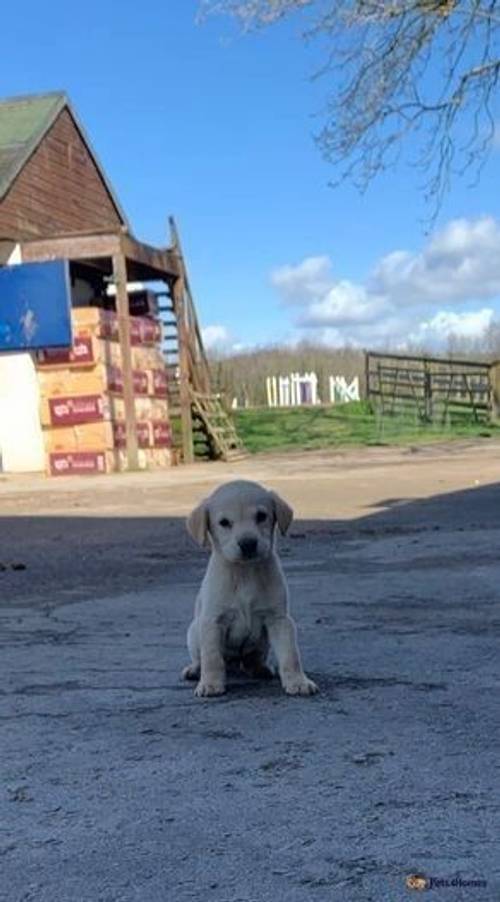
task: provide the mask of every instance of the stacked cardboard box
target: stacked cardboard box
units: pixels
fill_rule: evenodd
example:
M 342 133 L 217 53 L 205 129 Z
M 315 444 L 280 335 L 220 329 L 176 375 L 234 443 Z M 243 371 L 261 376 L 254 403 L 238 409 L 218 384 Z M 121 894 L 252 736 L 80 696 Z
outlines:
M 39 352 L 37 368 L 41 400 L 41 421 L 43 429 L 48 471 L 51 475 L 68 475 L 74 473 L 103 473 L 126 469 L 126 432 L 120 347 L 116 314 L 96 307 L 73 308 L 73 347 L 69 350 L 55 350 Z M 139 465 L 143 468 L 165 467 L 170 464 L 171 431 L 168 416 L 166 369 L 160 349 L 161 329 L 157 321 L 144 317 L 132 317 L 131 324 L 132 362 L 139 451 Z

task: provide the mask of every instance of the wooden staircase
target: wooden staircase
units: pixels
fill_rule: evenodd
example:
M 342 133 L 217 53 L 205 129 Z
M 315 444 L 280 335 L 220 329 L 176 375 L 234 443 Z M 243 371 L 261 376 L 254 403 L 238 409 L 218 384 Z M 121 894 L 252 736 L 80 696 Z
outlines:
M 192 391 L 191 396 L 192 402 L 193 426 L 195 445 L 195 453 L 199 456 L 203 456 L 212 459 L 221 458 L 226 461 L 233 461 L 246 457 L 246 451 L 236 431 L 233 420 L 226 410 L 221 396 L 217 394 L 204 394 Z
M 174 220 L 170 217 L 171 249 L 177 255 L 180 266 L 181 276 L 172 282 L 168 292 L 159 292 L 157 296 L 159 311 L 164 333 L 163 347 L 168 375 L 168 396 L 170 415 L 174 424 L 173 449 L 179 460 L 189 463 L 198 458 L 230 460 L 240 459 L 247 454 L 237 434 L 232 417 L 224 405 L 222 397 L 212 391 L 211 377 L 178 233 Z

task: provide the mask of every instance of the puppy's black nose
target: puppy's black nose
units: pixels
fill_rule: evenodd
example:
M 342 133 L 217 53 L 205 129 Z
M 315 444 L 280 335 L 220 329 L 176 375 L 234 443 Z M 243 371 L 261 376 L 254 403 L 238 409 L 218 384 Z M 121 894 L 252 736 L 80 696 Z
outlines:
M 241 550 L 243 558 L 251 558 L 255 556 L 257 551 L 257 539 L 249 537 L 243 538 L 238 541 L 238 544 Z

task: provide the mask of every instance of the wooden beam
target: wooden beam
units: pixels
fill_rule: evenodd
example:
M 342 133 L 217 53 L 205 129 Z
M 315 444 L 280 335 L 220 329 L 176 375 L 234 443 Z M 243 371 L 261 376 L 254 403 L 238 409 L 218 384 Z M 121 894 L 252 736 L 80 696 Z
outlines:
M 129 235 L 114 233 L 97 234 L 65 236 L 39 239 L 32 239 L 22 242 L 22 259 L 26 262 L 41 262 L 57 259 L 79 260 L 103 258 L 111 258 L 117 254 L 122 253 L 128 261 L 143 266 L 151 271 L 151 276 L 166 280 L 181 274 L 177 255 L 173 250 L 156 248 L 138 241 Z
M 183 279 L 181 275 L 173 284 L 173 302 L 177 323 L 179 353 L 179 389 L 181 412 L 183 463 L 193 463 L 194 459 L 193 432 L 190 383 L 189 336 L 186 321 L 186 313 L 184 303 L 184 295 L 185 289 Z
M 121 253 L 121 236 L 117 234 L 103 234 L 73 237 L 65 237 L 31 240 L 22 242 L 21 247 L 23 262 L 42 262 L 55 259 L 79 260 L 106 257 L 110 258 Z
M 123 252 L 128 260 L 156 271 L 157 275 L 161 278 L 181 275 L 176 254 L 168 249 L 159 249 L 140 242 L 128 235 L 123 235 L 121 241 Z
M 113 273 L 116 290 L 116 308 L 118 319 L 122 366 L 124 407 L 125 412 L 127 461 L 129 470 L 139 470 L 138 448 L 132 362 L 130 328 L 129 303 L 127 288 L 127 280 L 126 261 L 123 253 L 117 253 L 112 257 L 113 267 Z

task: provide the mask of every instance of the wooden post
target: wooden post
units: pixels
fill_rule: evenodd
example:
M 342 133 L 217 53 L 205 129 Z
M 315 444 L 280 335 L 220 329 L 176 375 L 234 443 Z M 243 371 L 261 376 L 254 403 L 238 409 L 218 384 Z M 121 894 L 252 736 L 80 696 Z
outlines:
M 134 392 L 131 346 L 129 306 L 127 287 L 127 279 L 126 262 L 124 253 L 113 255 L 113 274 L 116 290 L 116 308 L 118 321 L 122 366 L 124 406 L 125 412 L 127 461 L 129 471 L 139 469 L 138 449 Z
M 424 401 L 425 421 L 430 423 L 433 419 L 432 390 L 432 376 L 429 363 L 427 359 L 424 359 Z
M 377 385 L 379 393 L 378 398 L 379 396 L 380 411 L 382 416 L 386 415 L 385 414 L 385 398 L 382 377 L 381 365 L 379 361 L 377 364 Z
M 181 276 L 175 280 L 173 288 L 173 303 L 177 321 L 179 356 L 179 386 L 181 413 L 183 457 L 184 463 L 193 463 L 194 459 L 193 434 L 193 429 L 191 405 L 190 380 L 189 349 L 188 345 L 189 337 L 186 320 L 185 300 L 184 296 L 185 290 L 183 277 Z
M 490 391 L 490 397 L 491 415 L 494 420 L 500 420 L 500 361 L 495 361 L 490 367 L 489 371 Z

